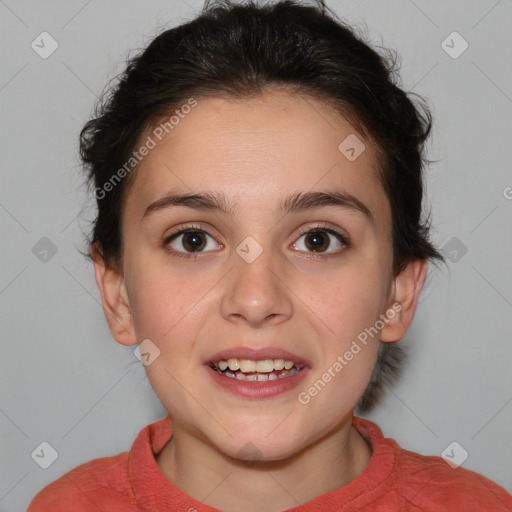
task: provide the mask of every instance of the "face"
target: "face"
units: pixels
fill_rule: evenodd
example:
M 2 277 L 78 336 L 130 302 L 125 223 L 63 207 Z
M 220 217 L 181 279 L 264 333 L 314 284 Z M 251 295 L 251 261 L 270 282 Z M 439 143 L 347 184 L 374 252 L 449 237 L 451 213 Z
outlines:
M 170 415 L 173 426 L 194 434 L 226 455 L 238 457 L 247 446 L 254 446 L 260 458 L 274 460 L 290 456 L 332 431 L 349 418 L 367 384 L 375 364 L 379 335 L 357 342 L 366 328 L 382 327 L 382 316 L 392 305 L 392 251 L 390 206 L 379 180 L 376 148 L 346 121 L 321 102 L 280 92 L 267 92 L 256 98 L 241 100 L 212 97 L 202 99 L 142 161 L 125 201 L 122 228 L 123 245 L 122 262 L 123 283 L 134 343 L 148 339 L 161 353 L 145 368 L 153 388 Z M 253 361 L 271 360 L 278 369 L 282 358 L 296 364 L 289 373 L 275 368 L 271 380 L 257 381 L 237 379 L 236 365 L 245 365 L 245 376 L 253 375 Z M 227 361 L 233 378 L 211 368 L 221 361 Z M 256 363 L 259 375 L 269 375 L 268 363 Z M 349 136 L 355 151 L 339 145 Z

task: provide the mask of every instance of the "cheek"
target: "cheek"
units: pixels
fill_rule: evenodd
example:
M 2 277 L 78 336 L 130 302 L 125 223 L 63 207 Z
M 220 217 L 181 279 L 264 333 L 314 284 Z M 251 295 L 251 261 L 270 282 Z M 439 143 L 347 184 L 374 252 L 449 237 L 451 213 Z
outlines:
M 200 301 L 209 288 L 208 281 L 195 276 L 187 276 L 171 270 L 170 266 L 150 265 L 152 267 L 134 268 L 132 274 L 133 278 L 127 284 L 134 324 L 138 337 L 144 337 L 157 340 L 162 340 L 180 327 L 185 325 L 201 311 Z
M 385 292 L 385 281 L 382 270 L 377 264 L 366 264 L 362 262 L 351 264 L 347 261 L 334 271 L 330 270 L 319 273 L 312 279 L 306 279 L 296 285 L 301 288 L 307 307 L 324 327 L 327 338 L 334 339 L 338 349 L 340 343 L 344 344 L 350 341 L 366 328 L 374 325 L 380 314 Z

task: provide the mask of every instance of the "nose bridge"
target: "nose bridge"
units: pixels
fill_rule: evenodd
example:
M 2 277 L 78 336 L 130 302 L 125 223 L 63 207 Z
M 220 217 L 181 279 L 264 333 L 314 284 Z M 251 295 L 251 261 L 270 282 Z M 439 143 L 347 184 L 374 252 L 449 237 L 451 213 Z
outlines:
M 255 325 L 263 322 L 267 319 L 272 318 L 274 322 L 284 320 L 290 316 L 292 311 L 292 304 L 287 289 L 279 276 L 279 265 L 274 256 L 273 251 L 269 248 L 264 249 L 255 240 L 248 237 L 237 248 L 232 256 L 234 271 L 230 273 L 229 282 L 222 300 L 222 314 L 227 319 L 244 319 L 251 324 Z

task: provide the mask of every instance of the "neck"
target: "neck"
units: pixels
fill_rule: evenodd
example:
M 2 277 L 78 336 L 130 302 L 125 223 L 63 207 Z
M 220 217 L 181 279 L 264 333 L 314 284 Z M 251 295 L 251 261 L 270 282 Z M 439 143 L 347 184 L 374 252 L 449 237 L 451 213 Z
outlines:
M 353 418 L 351 413 L 332 431 L 288 458 L 277 461 L 259 461 L 245 462 L 227 456 L 177 423 L 171 421 L 173 436 L 160 453 L 155 457 L 158 465 L 167 479 L 189 496 L 210 506 L 223 510 L 253 512 L 261 511 L 276 512 L 292 508 L 345 485 L 361 474 L 371 458 L 371 448 L 351 424 Z

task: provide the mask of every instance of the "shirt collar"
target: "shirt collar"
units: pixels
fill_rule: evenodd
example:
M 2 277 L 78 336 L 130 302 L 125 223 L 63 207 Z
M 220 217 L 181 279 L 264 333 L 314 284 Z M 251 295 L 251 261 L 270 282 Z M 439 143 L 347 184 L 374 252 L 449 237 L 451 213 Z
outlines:
M 129 453 L 128 467 L 129 477 L 138 507 L 144 512 L 152 512 L 166 509 L 202 512 L 210 512 L 218 510 L 193 499 L 167 480 L 156 462 L 155 457 L 172 437 L 170 417 L 167 416 L 148 425 L 139 432 Z M 303 512 L 307 510 L 331 510 L 351 502 L 356 505 L 355 501 L 364 495 L 364 502 L 369 503 L 388 491 L 394 484 L 394 473 L 396 479 L 396 443 L 392 440 L 384 438 L 378 426 L 370 421 L 359 417 L 353 417 L 353 425 L 369 443 L 373 451 L 371 459 L 367 466 L 357 478 L 340 488 L 313 499 L 303 505 L 289 509 L 285 512 Z

